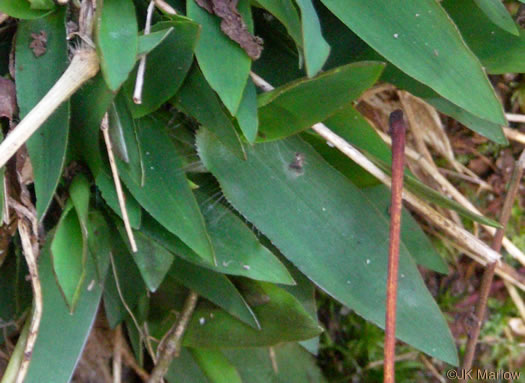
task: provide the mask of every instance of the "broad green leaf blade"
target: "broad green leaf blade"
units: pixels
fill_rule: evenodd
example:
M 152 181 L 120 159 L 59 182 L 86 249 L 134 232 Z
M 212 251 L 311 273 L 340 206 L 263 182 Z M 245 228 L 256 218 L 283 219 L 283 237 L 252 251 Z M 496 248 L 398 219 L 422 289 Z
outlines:
M 103 213 L 97 210 L 93 210 L 89 213 L 87 226 L 88 232 L 88 246 L 89 252 L 94 259 L 97 276 L 100 280 L 106 273 L 110 263 L 110 256 L 113 246 L 112 244 L 114 239 L 112 235 L 114 233 L 109 227 Z
M 157 23 L 152 29 L 153 31 L 164 30 L 169 27 L 174 29 L 147 57 L 146 71 L 144 77 L 144 84 L 141 104 L 136 104 L 132 101 L 132 97 L 136 79 L 136 70 L 134 70 L 125 84 L 125 88 L 132 113 L 135 118 L 142 117 L 158 109 L 161 105 L 174 96 L 181 86 L 190 68 L 193 61 L 194 50 L 200 33 L 199 25 L 184 17 L 177 17 L 175 21 Z
M 40 18 L 45 16 L 49 14 L 53 10 L 45 10 L 35 9 L 31 8 L 31 3 L 27 0 L 2 0 L 0 3 L 0 12 L 3 12 L 12 17 L 27 20 Z
M 494 26 L 486 16 L 476 5 L 472 0 L 447 1 L 441 3 L 455 22 L 469 46 L 479 58 L 489 74 L 501 74 L 509 72 L 514 72 L 521 73 L 525 72 L 525 31 L 520 27 L 519 36 L 514 36 Z
M 188 348 L 183 347 L 178 358 L 174 358 L 165 377 L 169 383 L 210 383 L 205 375 L 192 356 Z
M 245 153 L 243 147 L 232 122 L 226 111 L 223 108 L 215 93 L 210 87 L 197 65 L 194 65 L 179 93 L 175 96 L 175 101 L 178 107 L 187 114 L 193 117 L 213 133 L 240 158 L 245 158 Z
M 267 248 L 260 244 L 253 233 L 244 222 L 225 207 L 212 199 L 208 199 L 205 204 L 201 202 L 201 208 L 205 215 L 209 233 L 216 253 L 217 264 L 213 265 L 202 259 L 196 254 L 178 238 L 164 229 L 155 221 L 148 216 L 144 217 L 144 221 L 141 229 L 168 249 L 185 260 L 220 273 L 232 275 L 243 276 L 252 279 L 283 284 L 293 284 L 294 281 L 285 267 Z
M 242 381 L 238 371 L 224 355 L 220 350 L 191 349 L 192 356 L 204 373 L 212 383 L 242 383 Z
M 108 114 L 109 126 L 109 132 L 117 159 L 117 164 L 120 169 L 124 168 L 137 182 L 142 185 L 144 181 L 144 175 L 143 162 L 136 134 L 136 126 L 130 111 L 129 110 L 123 94 L 119 93 L 110 107 Z
M 69 189 L 71 201 L 79 219 L 79 220 L 85 241 L 88 236 L 88 221 L 90 194 L 90 184 L 87 178 L 82 174 L 78 174 L 73 180 Z
M 181 169 L 181 161 L 175 147 L 163 126 L 153 119 L 146 118 L 138 121 L 138 135 L 145 171 L 145 181 L 143 187 L 125 172 L 121 172 L 121 177 L 131 193 L 144 209 L 149 213 L 167 229 L 180 238 L 201 257 L 210 262 L 215 261 L 214 251 L 201 213 L 196 202 L 184 173 Z
M 474 0 L 476 4 L 491 21 L 505 31 L 514 35 L 519 36 L 518 28 L 516 24 L 507 10 L 504 4 L 499 0 Z
M 293 0 L 257 0 L 257 3 L 274 16 L 284 25 L 288 33 L 292 38 L 299 49 L 301 49 L 303 45 L 301 22 L 298 11 L 294 5 Z
M 210 14 L 202 8 L 193 0 L 187 0 L 187 15 L 202 26 L 201 36 L 195 51 L 196 58 L 203 73 L 210 86 L 216 91 L 224 104 L 233 116 L 235 115 L 240 104 L 251 66 L 251 60 L 237 43 L 229 39 L 220 28 L 221 20 L 216 16 Z M 238 9 L 246 24 L 251 24 L 250 2 L 246 0 L 241 0 L 237 3 Z
M 134 312 L 136 317 L 136 308 L 139 302 L 147 293 L 147 288 L 142 281 L 142 276 L 136 264 L 133 260 L 126 246 L 120 238 L 119 233 L 111 229 L 110 233 L 114 235 L 112 243 L 113 244 L 108 275 L 108 279 L 105 286 L 103 299 L 105 312 L 109 325 L 113 328 L 129 316 L 128 308 Z
M 236 119 L 243 134 L 250 144 L 254 144 L 257 135 L 259 120 L 258 122 L 257 100 L 256 89 L 252 80 L 248 79 L 241 103 L 237 112 Z
M 39 260 L 39 270 L 44 301 L 43 303 L 44 309 L 41 324 L 27 375 L 24 382 L 31 383 L 51 382 L 58 383 L 67 383 L 71 380 L 73 373 L 81 355 L 97 313 L 104 284 L 105 274 L 101 275 L 101 279 L 97 279 L 95 268 L 92 257 L 88 257 L 86 265 L 86 279 L 89 283 L 84 287 L 75 312 L 71 314 L 68 307 L 64 302 L 54 276 L 49 246 L 45 245 Z
M 233 316 L 254 328 L 259 329 L 260 327 L 256 317 L 248 304 L 230 280 L 224 275 L 195 265 L 186 261 L 176 256 L 169 273 L 169 277 L 174 279 L 178 282 L 219 306 L 229 313 Z
M 301 12 L 303 48 L 304 50 L 305 64 L 308 77 L 313 77 L 320 71 L 328 58 L 330 51 L 330 47 L 323 37 L 322 35 L 321 28 L 317 14 L 311 0 L 295 0 Z
M 248 160 L 241 162 L 230 155 L 214 138 L 202 131 L 196 136 L 199 153 L 205 165 L 218 179 L 224 193 L 232 205 L 270 239 L 281 252 L 318 286 L 368 320 L 380 326 L 384 327 L 388 240 L 388 222 L 380 215 L 355 186 L 329 165 L 308 145 L 296 137 L 277 142 L 256 145 L 248 150 Z M 457 364 L 457 354 L 454 342 L 443 316 L 424 284 L 414 263 L 405 251 L 400 251 L 400 275 L 398 299 L 398 322 L 397 337 L 432 356 L 453 364 Z M 301 168 L 291 167 L 298 152 L 304 160 Z
M 54 272 L 66 303 L 72 313 L 75 311 L 76 305 L 81 294 L 86 272 L 87 247 L 78 216 L 70 201 L 63 212 L 52 240 L 50 250 L 52 255 Z
M 138 40 L 137 56 L 140 57 L 141 55 L 148 54 L 161 44 L 167 36 L 168 37 L 174 30 L 173 26 L 168 28 L 156 31 L 150 33 L 146 35 L 139 35 Z
M 168 272 L 173 261 L 174 255 L 139 231 L 133 231 L 138 250 L 137 252 L 131 251 L 125 230 L 122 223 L 118 223 L 117 226 L 123 240 L 126 244 L 130 253 L 134 260 L 139 270 L 146 285 L 151 292 L 155 292 L 158 288 Z
M 224 354 L 238 370 L 244 382 L 255 383 L 302 383 L 306 382 L 313 383 L 322 383 L 326 382 L 322 375 L 320 368 L 317 366 L 316 361 L 311 355 L 295 343 L 285 343 L 273 347 L 274 360 L 272 361 L 270 350 L 266 348 L 240 349 L 224 350 Z
M 428 238 L 411 215 L 408 210 L 403 209 L 401 223 L 401 239 L 403 244 L 406 248 L 417 264 L 421 265 L 429 269 L 446 274 L 448 273 L 448 268 L 446 263 L 436 251 Z M 362 190 L 366 197 L 373 203 L 386 219 L 390 218 L 388 212 L 389 211 L 391 195 L 390 190 L 384 185 L 366 188 Z
M 324 120 L 334 113 L 340 108 L 356 98 L 376 81 L 384 67 L 381 63 L 364 62 L 346 65 L 323 73 L 312 79 L 300 79 L 269 92 L 264 93 L 258 96 L 260 131 L 260 135 L 263 140 L 274 140 L 289 136 L 310 127 L 314 124 Z
M 508 142 L 504 134 L 500 124 L 488 121 L 478 117 L 440 96 L 431 89 L 408 76 L 390 64 L 383 73 L 381 80 L 392 83 L 402 89 L 407 90 L 414 95 L 423 99 L 434 107 L 439 111 L 457 120 L 475 132 L 488 138 L 499 144 L 506 145 Z M 375 53 L 372 57 L 376 58 Z
M 100 72 L 74 95 L 71 102 L 72 115 L 71 124 L 71 140 L 74 150 L 74 155 L 86 162 L 95 178 L 103 171 L 107 168 L 103 159 L 107 158 L 107 154 L 104 147 L 100 145 L 100 127 L 103 116 L 109 108 L 116 94 L 110 91 Z
M 381 0 L 377 1 L 359 0 L 353 1 L 350 7 L 346 0 L 322 0 L 323 4 L 351 29 L 373 48 L 408 75 L 429 86 L 438 93 L 455 104 L 484 119 L 503 125 L 505 121 L 503 110 L 478 60 L 465 44 L 455 26 L 441 6 L 433 0 L 426 0 L 415 2 L 408 2 L 400 0 Z
M 321 328 L 311 318 L 298 301 L 289 293 L 272 284 L 261 282 L 252 282 L 242 281 L 244 295 L 252 307 L 261 325 L 261 330 L 255 329 L 235 319 L 230 314 L 202 301 L 198 306 L 187 329 L 183 344 L 188 347 L 211 348 L 227 348 L 271 346 L 282 342 L 306 339 L 316 336 L 321 332 Z
M 55 3 L 51 0 L 28 0 L 30 3 L 30 7 L 33 9 L 46 10 L 50 10 L 54 8 L 55 7 Z
M 96 184 L 100 191 L 104 200 L 108 205 L 118 216 L 122 218 L 122 214 L 118 200 L 117 195 L 112 177 L 108 175 L 102 170 L 95 179 Z M 123 190 L 126 202 L 126 208 L 131 227 L 135 229 L 139 229 L 141 225 L 141 221 L 142 213 L 141 208 L 136 199 L 131 195 L 124 185 Z
M 24 117 L 45 95 L 66 69 L 68 53 L 65 23 L 65 9 L 62 9 L 44 18 L 28 21 L 21 21 L 18 26 L 16 42 L 16 78 L 17 98 L 20 111 L 20 118 Z M 65 102 L 50 117 L 26 143 L 33 169 L 36 198 L 37 217 L 42 220 L 52 200 L 61 175 L 65 160 L 69 133 L 69 102 Z M 47 41 L 45 51 L 41 56 L 37 49 L 29 48 L 36 36 L 45 36 Z
M 97 0 L 97 17 L 95 29 L 95 34 L 97 51 L 100 58 L 101 71 L 108 86 L 112 91 L 116 91 L 124 82 L 133 68 L 137 57 L 138 35 L 138 28 L 133 1 L 129 0 Z

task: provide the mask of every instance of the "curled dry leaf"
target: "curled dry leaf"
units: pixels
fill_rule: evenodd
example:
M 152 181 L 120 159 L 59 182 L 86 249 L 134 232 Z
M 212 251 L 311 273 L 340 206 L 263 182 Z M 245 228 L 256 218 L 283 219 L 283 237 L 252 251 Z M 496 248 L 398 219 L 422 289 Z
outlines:
M 263 41 L 260 37 L 254 36 L 249 32 L 245 23 L 237 9 L 237 4 L 238 0 L 195 0 L 198 5 L 210 13 L 215 15 L 221 18 L 221 30 L 232 40 L 238 43 L 245 51 L 248 56 L 255 60 L 260 57 L 263 47 Z
M 17 107 L 16 100 L 16 91 L 15 84 L 11 80 L 1 77 L 0 78 L 0 117 L 4 117 L 12 120 L 14 114 L 16 114 Z

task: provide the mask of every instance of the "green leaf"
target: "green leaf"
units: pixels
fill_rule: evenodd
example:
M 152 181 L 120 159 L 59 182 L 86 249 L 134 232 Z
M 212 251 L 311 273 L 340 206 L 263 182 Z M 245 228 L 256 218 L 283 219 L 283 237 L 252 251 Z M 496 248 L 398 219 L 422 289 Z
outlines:
M 39 271 L 42 288 L 44 309 L 38 335 L 32 355 L 31 362 L 24 382 L 29 383 L 51 382 L 60 383 L 66 383 L 71 380 L 75 368 L 80 358 L 97 313 L 104 284 L 105 273 L 98 280 L 93 260 L 89 256 L 86 265 L 86 278 L 89 282 L 80 296 L 77 308 L 73 314 L 64 302 L 54 276 L 48 242 L 42 252 L 39 261 Z M 50 233 L 50 238 L 54 237 Z
M 375 209 L 354 185 L 329 165 L 307 144 L 295 137 L 276 142 L 256 145 L 248 149 L 248 161 L 239 161 L 230 155 L 214 138 L 202 131 L 196 136 L 199 153 L 205 165 L 218 179 L 223 191 L 229 202 L 270 239 L 275 246 L 306 275 L 325 291 L 360 315 L 379 326 L 384 327 L 388 240 L 388 223 Z M 402 248 L 400 254 L 400 274 L 398 298 L 398 323 L 397 334 L 400 339 L 433 356 L 452 364 L 458 363 L 455 344 L 443 316 L 424 284 L 414 262 Z M 299 152 L 304 160 L 301 168 L 290 167 Z
M 168 371 L 165 377 L 170 383 L 209 383 L 209 382 L 201 369 L 197 364 L 191 354 L 188 348 L 182 348 L 181 352 L 178 358 L 174 358 L 171 363 Z
M 52 10 L 48 10 L 36 9 L 32 8 L 30 2 L 26 0 L 2 0 L 0 3 L 0 11 L 12 17 L 27 20 L 40 18 L 45 16 L 52 12 Z
M 204 213 L 208 229 L 216 254 L 217 264 L 213 265 L 197 256 L 192 250 L 176 237 L 162 228 L 158 223 L 148 217 L 144 218 L 142 229 L 148 235 L 155 239 L 169 250 L 181 257 L 185 260 L 220 273 L 247 277 L 251 279 L 283 284 L 294 284 L 294 281 L 284 265 L 265 247 L 259 242 L 253 233 L 240 218 L 235 215 L 227 208 L 212 198 L 199 198 L 201 209 Z
M 100 146 L 100 127 L 103 116 L 109 108 L 116 94 L 111 92 L 100 73 L 99 73 L 73 96 L 71 104 L 72 113 L 71 124 L 71 140 L 74 151 L 74 155 L 86 162 L 95 178 L 107 167 L 103 158 L 107 158 L 105 148 Z
M 244 150 L 231 119 L 224 110 L 216 95 L 204 78 L 197 65 L 194 65 L 179 93 L 176 95 L 175 100 L 177 107 L 189 115 L 192 116 L 214 134 L 240 158 L 245 158 L 245 154 Z
M 233 316 L 254 328 L 259 329 L 260 326 L 254 313 L 232 282 L 224 275 L 195 265 L 186 261 L 176 256 L 169 272 L 169 277 L 174 279 L 178 282 L 219 306 L 229 313 Z
M 173 33 L 169 34 L 152 52 L 147 55 L 147 60 L 141 104 L 135 104 L 132 100 L 136 77 L 136 69 L 125 84 L 125 88 L 132 113 L 134 118 L 142 117 L 156 110 L 176 93 L 183 83 L 193 61 L 194 50 L 199 36 L 199 25 L 184 17 L 176 17 L 175 21 L 157 23 L 152 27 L 153 31 L 165 30 L 167 28 L 173 28 Z
M 104 200 L 108 205 L 118 216 L 122 218 L 122 214 L 118 200 L 117 195 L 112 177 L 108 175 L 102 170 L 95 179 L 96 184 L 100 191 Z M 136 199 L 135 200 L 123 184 L 123 191 L 125 196 L 126 208 L 131 227 L 135 229 L 139 229 L 141 225 L 142 210 Z
M 117 163 L 119 168 L 124 168 L 138 183 L 142 185 L 144 181 L 144 175 L 143 162 L 136 134 L 136 129 L 135 122 L 129 110 L 123 94 L 119 93 L 110 107 L 108 114 L 109 128 L 108 130 L 115 153 L 117 156 Z
M 137 57 L 138 35 L 138 29 L 133 1 L 129 0 L 97 0 L 97 18 L 95 30 L 95 35 L 97 51 L 100 58 L 101 71 L 108 86 L 112 91 L 116 91 L 128 77 L 135 64 Z
M 252 80 L 248 79 L 241 103 L 237 112 L 236 118 L 239 125 L 240 129 L 249 143 L 254 144 L 257 135 L 259 120 L 258 122 L 257 100 L 256 89 Z
M 55 3 L 51 0 L 29 0 L 29 1 L 31 5 L 29 6 L 33 9 L 46 10 L 50 10 L 54 8 L 55 8 Z
M 76 210 L 73 208 L 73 204 L 70 201 L 66 206 L 63 212 L 51 243 L 51 249 L 54 271 L 65 301 L 69 307 L 71 312 L 74 312 L 79 298 L 81 294 L 86 272 L 87 246 Z
M 88 220 L 90 193 L 90 184 L 87 178 L 82 174 L 78 174 L 73 180 L 70 187 L 69 192 L 71 200 L 77 214 L 81 228 L 84 233 L 83 234 L 84 239 L 87 239 L 88 233 Z
M 192 356 L 209 380 L 211 383 L 243 383 L 237 370 L 224 355 L 220 350 L 191 349 Z
M 24 117 L 47 93 L 67 67 L 68 50 L 67 46 L 65 22 L 65 9 L 63 8 L 44 18 L 27 21 L 21 21 L 18 25 L 16 44 L 16 79 L 17 99 L 20 111 L 20 118 Z M 26 143 L 33 168 L 37 213 L 38 219 L 42 220 L 52 200 L 61 175 L 65 160 L 69 133 L 69 102 L 66 102 L 56 110 L 31 138 Z M 30 47 L 35 35 L 45 35 L 47 40 L 45 53 L 37 58 Z
M 519 37 L 510 34 L 504 31 L 499 28 L 495 28 L 493 24 L 472 0 L 458 0 L 450 1 L 446 0 L 442 4 L 454 21 L 460 30 L 462 35 L 469 46 L 479 58 L 489 74 L 501 74 L 510 72 L 525 73 L 525 31 L 520 28 Z
M 311 0 L 295 0 L 301 12 L 302 26 L 302 33 L 303 45 L 306 69 L 308 77 L 313 77 L 320 71 L 328 58 L 330 51 L 330 47 L 323 37 L 322 34 L 318 16 Z
M 514 35 L 519 36 L 519 32 L 518 28 L 516 24 L 507 10 L 504 4 L 499 0 L 474 0 L 476 4 L 485 14 L 492 22 L 504 30 Z
M 236 367 L 244 382 L 257 383 L 302 383 L 306 382 L 313 383 L 322 383 L 326 382 L 322 375 L 320 368 L 316 365 L 316 360 L 296 343 L 284 343 L 276 346 L 272 347 L 274 357 L 272 362 L 270 350 L 266 348 L 238 349 L 224 350 L 224 354 L 232 364 Z
M 278 19 L 285 27 L 288 33 L 292 38 L 299 49 L 301 49 L 303 45 L 301 22 L 299 16 L 298 11 L 294 5 L 292 0 L 257 0 L 257 3 Z
M 484 119 L 503 125 L 505 121 L 503 110 L 483 70 L 476 57 L 465 44 L 455 26 L 438 3 L 432 0 L 426 0 L 418 2 L 407 2 L 400 0 L 383 0 L 371 2 L 366 0 L 356 0 L 349 6 L 346 0 L 322 0 L 323 4 L 369 45 L 410 76 L 427 85 L 455 104 Z
M 446 274 L 448 273 L 448 267 L 446 263 L 436 251 L 427 237 L 407 209 L 403 208 L 402 213 L 401 226 L 401 238 L 403 246 L 405 246 L 416 263 L 434 271 Z M 383 185 L 373 187 L 369 187 L 362 190 L 366 197 L 373 203 L 386 219 L 389 219 L 389 211 L 391 195 L 390 190 Z
M 224 104 L 233 116 L 235 115 L 240 104 L 251 66 L 251 61 L 242 48 L 223 33 L 220 27 L 221 20 L 200 7 L 194 0 L 187 0 L 187 15 L 202 26 L 201 37 L 195 50 L 197 60 L 209 85 L 216 91 Z M 240 0 L 237 4 L 239 12 L 247 25 L 251 23 L 250 2 L 246 0 Z
M 101 212 L 97 210 L 92 210 L 89 214 L 87 223 L 88 235 L 87 234 L 88 242 L 88 248 L 91 255 L 95 261 L 97 276 L 100 280 L 106 275 L 110 262 L 110 256 L 113 246 L 113 237 L 114 231 L 110 229 L 106 220 Z
M 173 26 L 168 28 L 152 32 L 146 35 L 139 35 L 138 40 L 137 56 L 140 57 L 141 55 L 148 54 L 161 44 L 165 40 L 166 36 L 167 38 L 174 30 Z
M 168 272 L 173 261 L 174 255 L 139 231 L 133 231 L 137 246 L 137 252 L 133 252 L 130 248 L 127 236 L 122 223 L 118 223 L 117 226 L 122 238 L 126 245 L 137 266 L 148 289 L 152 292 L 156 291 Z
M 346 65 L 323 73 L 312 79 L 300 79 L 269 92 L 264 93 L 258 96 L 260 131 L 260 136 L 265 140 L 276 140 L 294 134 L 326 119 L 340 108 L 358 97 L 363 91 L 371 86 L 378 78 L 384 66 L 379 63 L 364 62 Z
M 129 316 L 128 308 L 136 314 L 135 310 L 139 302 L 147 293 L 147 289 L 143 282 L 141 274 L 135 262 L 133 261 L 129 251 L 117 232 L 111 229 L 110 233 L 113 235 L 111 256 L 113 261 L 109 273 L 104 292 L 104 308 L 110 327 L 113 328 Z
M 184 346 L 203 348 L 224 348 L 269 346 L 288 341 L 307 339 L 319 334 L 321 329 L 304 310 L 299 302 L 289 293 L 272 284 L 261 282 L 241 281 L 240 285 L 242 286 L 244 295 L 253 309 L 261 325 L 260 331 L 234 318 L 229 314 L 213 305 L 203 301 L 199 303 L 189 324 L 183 342 Z M 159 328 L 155 329 L 156 323 L 150 322 L 153 334 L 157 335 Z
M 139 184 L 125 171 L 121 172 L 121 177 L 131 193 L 144 209 L 171 232 L 180 238 L 201 257 L 209 262 L 213 262 L 215 258 L 213 248 L 205 226 L 204 220 L 196 202 L 184 173 L 181 169 L 181 159 L 163 126 L 153 119 L 146 118 L 138 121 L 138 135 L 145 171 L 145 181 L 143 187 Z

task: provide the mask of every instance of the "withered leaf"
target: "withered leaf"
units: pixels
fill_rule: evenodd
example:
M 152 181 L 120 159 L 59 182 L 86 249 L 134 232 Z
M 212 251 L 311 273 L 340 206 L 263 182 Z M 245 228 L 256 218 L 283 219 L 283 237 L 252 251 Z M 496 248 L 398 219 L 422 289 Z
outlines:
M 4 117 L 12 120 L 14 114 L 16 114 L 16 110 L 17 106 L 16 101 L 16 90 L 14 82 L 6 78 L 0 77 L 0 117 Z
M 41 33 L 31 33 L 32 40 L 29 46 L 35 56 L 35 57 L 39 57 L 46 53 L 47 47 L 47 33 L 43 30 L 39 32 Z
M 263 40 L 259 37 L 253 35 L 249 32 L 245 23 L 237 9 L 237 4 L 238 0 L 194 0 L 198 5 L 210 13 L 215 15 L 221 18 L 221 30 L 232 40 L 238 43 L 244 50 L 248 56 L 254 60 L 258 59 L 260 57 L 263 47 Z

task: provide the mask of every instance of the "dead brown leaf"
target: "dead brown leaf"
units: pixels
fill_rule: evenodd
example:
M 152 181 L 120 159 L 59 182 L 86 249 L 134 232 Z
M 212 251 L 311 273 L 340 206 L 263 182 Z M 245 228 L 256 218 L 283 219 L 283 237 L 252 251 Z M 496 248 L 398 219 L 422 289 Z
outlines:
M 16 98 L 16 91 L 15 84 L 9 79 L 4 78 L 0 76 L 0 117 L 4 117 L 12 120 L 14 114 L 16 114 L 17 107 Z
M 263 41 L 260 37 L 254 36 L 249 32 L 245 23 L 237 9 L 237 4 L 238 0 L 195 0 L 198 5 L 210 13 L 215 15 L 221 18 L 221 30 L 232 40 L 236 42 L 244 49 L 248 56 L 254 60 L 258 59 L 260 57 L 263 47 Z

